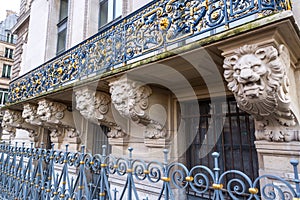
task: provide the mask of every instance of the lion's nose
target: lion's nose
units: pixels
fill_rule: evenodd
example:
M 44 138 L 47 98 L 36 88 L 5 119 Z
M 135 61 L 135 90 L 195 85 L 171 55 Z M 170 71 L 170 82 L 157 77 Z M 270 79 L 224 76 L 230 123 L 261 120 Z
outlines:
M 241 78 L 245 80 L 247 80 L 252 77 L 252 70 L 250 69 L 243 69 L 242 71 L 241 69 L 240 76 Z

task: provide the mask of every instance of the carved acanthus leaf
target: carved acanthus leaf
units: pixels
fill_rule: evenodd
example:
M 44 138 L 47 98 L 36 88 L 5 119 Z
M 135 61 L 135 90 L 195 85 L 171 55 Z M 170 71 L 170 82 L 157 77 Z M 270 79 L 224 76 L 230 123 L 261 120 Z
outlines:
M 49 129 L 50 131 L 50 137 L 52 138 L 56 138 L 64 136 L 63 135 L 63 130 L 58 128 L 51 128 Z
M 75 138 L 80 136 L 80 134 L 76 129 L 72 128 L 67 128 L 69 129 L 66 129 L 67 136 L 70 138 Z
M 276 49 L 274 46 L 260 47 L 253 45 L 246 45 L 236 50 L 237 51 L 232 56 L 225 58 L 223 67 L 225 68 L 224 75 L 225 79 L 228 83 L 228 89 L 233 92 L 238 104 L 239 108 L 251 114 L 256 119 L 256 139 L 258 140 L 265 139 L 273 141 L 290 141 L 295 139 L 294 132 L 291 127 L 295 126 L 297 122 L 290 106 L 290 97 L 288 93 L 289 81 L 286 71 L 290 66 L 289 52 L 285 46 L 281 45 Z

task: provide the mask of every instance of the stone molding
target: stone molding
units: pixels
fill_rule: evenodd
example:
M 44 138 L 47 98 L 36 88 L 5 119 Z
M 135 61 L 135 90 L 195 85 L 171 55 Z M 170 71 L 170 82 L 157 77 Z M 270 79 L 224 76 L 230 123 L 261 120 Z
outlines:
M 234 95 L 239 108 L 254 116 L 256 130 L 255 134 L 257 140 L 264 140 L 280 142 L 286 141 L 299 140 L 297 128 L 298 122 L 291 108 L 291 101 L 288 88 L 289 88 L 289 79 L 287 75 L 287 71 L 290 66 L 290 58 L 288 50 L 283 44 L 276 47 L 270 45 L 261 47 L 254 45 L 246 45 L 236 49 L 233 55 L 225 57 L 223 66 L 225 79 L 228 83 L 228 88 Z
M 112 102 L 114 106 L 121 116 L 125 117 L 130 119 L 137 124 L 145 127 L 146 129 L 144 133 L 146 139 L 163 139 L 166 135 L 166 131 L 164 126 L 155 120 L 150 118 L 148 113 L 149 103 L 149 98 L 152 94 L 152 90 L 150 86 L 141 84 L 143 83 L 130 80 L 126 78 L 121 78 L 121 79 L 114 81 L 109 84 Z
M 84 118 L 96 124 L 100 125 L 104 125 L 110 128 L 110 130 L 108 134 L 107 133 L 108 138 L 123 138 L 127 136 L 127 135 L 123 129 L 117 124 L 113 118 L 112 112 L 111 109 L 111 102 L 110 97 L 107 93 L 96 91 L 88 87 L 82 87 L 84 88 L 77 89 L 75 92 L 76 104 L 76 108 Z

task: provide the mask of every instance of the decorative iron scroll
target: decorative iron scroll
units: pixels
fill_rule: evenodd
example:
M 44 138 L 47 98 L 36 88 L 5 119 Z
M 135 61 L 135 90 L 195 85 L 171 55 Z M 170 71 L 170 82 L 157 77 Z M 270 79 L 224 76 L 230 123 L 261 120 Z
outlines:
M 10 83 L 10 90 L 9 103 L 14 103 L 29 98 L 38 96 L 42 93 L 51 91 L 63 85 L 72 84 L 75 80 L 79 81 L 84 78 L 101 74 L 142 55 L 165 48 L 170 45 L 216 29 L 222 27 L 222 31 L 229 27 L 230 23 L 252 15 L 261 13 L 264 15 L 279 11 L 291 9 L 290 0 L 155 0 L 140 9 L 111 25 L 90 38 L 86 40 L 55 58 L 45 63 Z M 249 20 L 255 20 L 255 16 Z
M 151 187 L 160 188 L 160 193 L 150 199 L 175 199 L 174 193 L 174 189 L 185 190 L 188 188 L 197 194 L 205 194 L 210 190 L 213 194 L 211 199 L 248 199 L 287 199 L 300 199 L 300 193 L 299 180 L 297 168 L 298 161 L 292 159 L 291 163 L 294 169 L 294 179 L 289 182 L 277 176 L 271 175 L 264 175 L 257 178 L 253 181 L 243 172 L 236 170 L 221 171 L 218 165 L 219 154 L 215 152 L 212 155 L 214 159 L 214 169 L 201 165 L 194 166 L 192 169 L 188 169 L 184 164 L 176 162 L 168 163 L 168 149 L 163 152 L 164 162 L 153 161 L 149 162 L 139 159 L 133 159 L 132 154 L 133 149 L 129 147 L 129 158 L 117 158 L 111 155 L 105 155 L 106 146 L 104 144 L 102 155 L 92 155 L 88 153 L 84 153 L 85 149 L 83 146 L 81 152 L 72 153 L 68 151 L 68 145 L 66 145 L 66 151 L 61 151 L 52 149 L 34 148 L 33 147 L 25 148 L 24 145 L 20 147 L 2 143 L 0 146 L 0 199 L 48 200 L 53 199 L 73 200 L 116 199 L 142 199 L 138 197 L 147 196 L 147 193 L 142 193 L 135 188 L 139 184 L 147 184 Z M 108 182 L 114 178 L 125 181 L 121 192 L 119 191 Z M 265 185 L 261 185 L 259 190 L 259 182 L 263 179 L 268 179 Z M 92 181 L 87 178 L 97 174 L 97 180 Z

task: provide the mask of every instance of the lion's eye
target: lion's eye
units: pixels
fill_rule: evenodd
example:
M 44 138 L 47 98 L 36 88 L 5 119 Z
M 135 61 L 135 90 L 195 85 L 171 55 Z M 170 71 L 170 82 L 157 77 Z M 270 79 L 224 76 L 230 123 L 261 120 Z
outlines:
M 259 70 L 260 66 L 261 65 L 254 65 L 250 67 L 253 69 L 251 70 L 255 71 Z
M 238 75 L 239 75 L 241 70 L 239 69 L 235 69 L 235 73 Z

